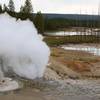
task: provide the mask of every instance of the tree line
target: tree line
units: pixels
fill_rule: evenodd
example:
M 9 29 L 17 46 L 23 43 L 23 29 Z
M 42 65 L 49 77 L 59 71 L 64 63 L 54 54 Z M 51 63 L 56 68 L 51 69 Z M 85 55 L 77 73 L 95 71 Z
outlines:
M 49 31 L 60 30 L 65 28 L 74 27 L 79 27 L 94 28 L 100 28 L 100 20 L 82 20 L 78 19 L 74 20 L 61 18 L 57 18 L 49 19 L 48 17 L 44 17 L 44 16 L 40 11 L 36 13 L 38 14 L 34 14 L 33 6 L 31 0 L 26 0 L 24 6 L 23 4 L 20 8 L 20 11 L 18 12 L 16 12 L 15 5 L 13 0 L 9 0 L 9 1 L 8 5 L 0 5 L 0 13 L 2 13 L 6 12 L 13 17 L 15 17 L 17 21 L 19 19 L 24 20 L 28 19 L 32 21 L 35 25 L 36 29 L 37 27 L 38 33 L 44 33 L 45 31 Z
M 31 0 L 26 0 L 24 6 L 23 4 L 20 8 L 20 11 L 18 12 L 16 12 L 15 7 L 14 1 L 13 0 L 9 0 L 9 1 L 8 5 L 4 4 L 5 5 L 0 5 L 0 12 L 1 14 L 6 12 L 7 13 L 11 16 L 16 18 L 17 21 L 19 19 L 24 20 L 29 19 L 30 20 L 34 23 L 39 33 L 43 33 L 44 31 L 44 19 L 40 11 L 38 13 L 37 11 L 37 15 L 36 13 L 34 16 L 33 11 L 34 13 L 32 4 Z
M 68 28 L 77 27 L 90 28 L 100 28 L 100 18 L 96 20 L 89 20 L 85 19 L 87 20 L 72 19 L 57 18 L 48 19 L 50 18 L 46 19 L 48 18 L 45 18 L 45 29 L 49 31 L 52 30 L 63 30 Z M 100 17 L 99 15 L 98 17 Z
M 15 5 L 13 1 L 14 0 L 9 0 L 9 4 L 8 5 L 4 4 L 2 8 L 2 5 L 0 5 L 0 13 L 7 12 L 16 12 L 15 9 Z M 26 0 L 24 6 L 22 6 L 20 7 L 20 11 L 18 12 L 23 13 L 27 13 L 28 14 L 33 13 L 33 9 L 32 5 L 31 0 Z

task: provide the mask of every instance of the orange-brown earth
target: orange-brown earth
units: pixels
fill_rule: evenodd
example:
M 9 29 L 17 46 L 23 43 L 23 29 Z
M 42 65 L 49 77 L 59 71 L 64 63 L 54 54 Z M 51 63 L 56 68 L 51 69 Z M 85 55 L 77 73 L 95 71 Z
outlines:
M 62 77 L 63 75 L 63 78 L 66 76 L 74 78 L 84 78 L 82 77 L 89 78 L 87 77 L 94 78 L 99 78 L 100 76 L 100 57 L 98 56 L 96 56 L 92 54 L 82 51 L 81 51 L 65 50 L 61 48 L 57 47 L 52 47 L 51 50 L 51 55 L 49 68 L 50 68 L 56 72 Z

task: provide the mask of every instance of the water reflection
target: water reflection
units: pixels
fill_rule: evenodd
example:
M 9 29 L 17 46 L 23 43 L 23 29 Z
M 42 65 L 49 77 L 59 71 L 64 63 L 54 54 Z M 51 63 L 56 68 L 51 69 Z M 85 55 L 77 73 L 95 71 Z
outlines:
M 91 53 L 95 55 L 99 55 L 100 57 L 100 47 L 91 46 L 77 45 L 65 45 L 61 47 L 64 48 L 66 50 L 72 50 L 85 51 Z

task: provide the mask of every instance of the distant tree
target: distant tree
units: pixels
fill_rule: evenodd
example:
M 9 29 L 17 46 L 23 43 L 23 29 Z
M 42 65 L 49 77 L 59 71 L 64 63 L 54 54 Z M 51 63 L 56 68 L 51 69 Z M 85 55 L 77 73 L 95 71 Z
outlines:
M 41 12 L 37 12 L 37 13 L 34 19 L 34 23 L 39 33 L 44 33 L 44 18 Z
M 20 9 L 20 13 L 24 13 L 24 6 L 21 6 Z
M 0 4 L 0 13 L 2 13 L 3 9 L 2 11 L 2 6 Z
M 26 0 L 24 6 L 22 6 L 21 5 L 20 10 L 18 18 L 23 19 L 21 20 L 26 20 L 27 18 L 31 20 L 32 22 L 33 20 L 33 16 L 32 12 L 33 14 L 33 9 L 32 5 L 31 0 Z
M 15 10 L 15 8 L 13 0 L 10 0 L 8 5 L 9 11 L 14 12 Z
M 27 20 L 25 19 L 29 18 L 29 12 L 28 15 L 25 11 L 25 6 L 21 6 L 20 8 L 19 17 L 21 20 Z
M 8 8 L 4 3 L 3 8 L 3 12 L 8 12 Z
M 26 0 L 25 3 L 24 8 L 22 5 L 20 10 L 24 13 L 33 13 L 33 9 L 32 5 L 31 0 Z

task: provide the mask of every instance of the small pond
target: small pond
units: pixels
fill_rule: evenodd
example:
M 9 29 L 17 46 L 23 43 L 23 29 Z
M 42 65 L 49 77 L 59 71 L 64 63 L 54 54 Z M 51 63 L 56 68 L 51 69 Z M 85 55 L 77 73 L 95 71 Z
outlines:
M 51 36 L 62 36 L 75 35 L 85 35 L 83 34 L 87 35 L 91 35 L 92 34 L 88 32 L 88 33 L 81 32 L 77 32 L 73 31 L 75 32 L 62 31 L 57 31 L 59 32 L 47 32 L 44 34 Z
M 95 46 L 81 45 L 64 45 L 60 47 L 66 50 L 72 50 L 85 51 L 93 54 L 96 55 L 100 56 L 100 46 Z

